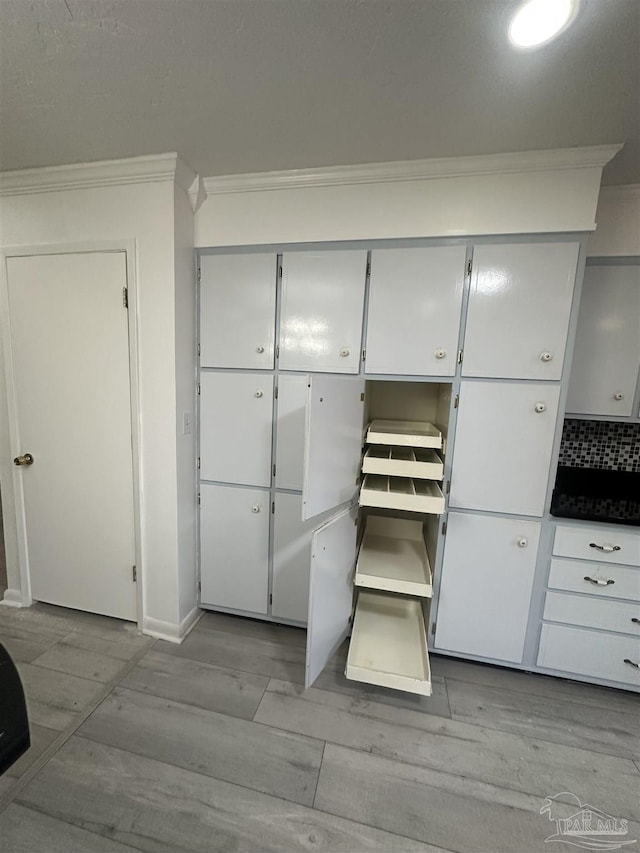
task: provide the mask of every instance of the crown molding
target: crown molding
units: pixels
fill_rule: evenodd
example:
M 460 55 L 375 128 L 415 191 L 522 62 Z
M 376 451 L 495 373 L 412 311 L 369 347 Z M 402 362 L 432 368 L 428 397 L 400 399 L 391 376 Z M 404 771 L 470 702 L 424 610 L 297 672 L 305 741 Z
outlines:
M 187 193 L 197 178 L 197 173 L 181 161 L 175 152 L 164 154 L 59 166 L 36 168 L 16 171 L 0 172 L 0 195 L 15 195 L 131 184 L 173 181 Z
M 640 184 L 628 184 L 626 185 L 609 185 L 601 187 L 598 202 L 613 202 L 631 200 L 640 201 Z
M 204 185 L 208 195 L 276 190 L 439 179 L 481 175 L 518 173 L 585 168 L 603 168 L 615 155 L 622 148 L 622 144 L 472 156 L 375 163 L 349 166 L 326 167 L 311 169 L 230 175 L 204 178 Z

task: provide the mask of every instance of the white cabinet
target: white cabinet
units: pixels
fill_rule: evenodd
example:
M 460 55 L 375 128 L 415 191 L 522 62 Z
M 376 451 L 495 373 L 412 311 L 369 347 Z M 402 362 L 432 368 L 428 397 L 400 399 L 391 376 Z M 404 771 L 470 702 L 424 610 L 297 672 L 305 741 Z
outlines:
M 579 245 L 575 243 L 534 243 L 529 244 L 479 245 L 474 248 L 473 262 L 464 345 L 463 376 L 557 380 L 561 378 L 571 309 Z
M 272 603 L 271 615 L 275 618 L 304 623 L 307 619 L 312 535 L 317 525 L 317 519 L 301 522 L 302 508 L 302 495 L 275 492 L 274 501 L 273 556 Z
M 273 375 L 259 374 L 206 372 L 201 374 L 200 421 L 200 479 L 267 487 L 270 483 L 273 398 Z
M 465 381 L 461 386 L 450 495 L 450 506 L 512 514 L 543 516 L 548 481 L 560 389 L 557 384 L 504 383 Z
M 366 373 L 378 374 L 453 376 L 456 368 L 462 297 L 465 272 L 466 246 L 450 246 L 445 247 L 373 250 L 371 260 L 371 266 L 366 349 Z
M 568 413 L 577 414 L 631 416 L 633 401 L 640 366 L 640 265 L 605 266 L 586 266 L 582 292 L 566 409 Z
M 436 626 L 435 645 L 438 650 L 455 652 L 520 664 L 522 659 L 541 525 L 535 522 L 458 513 L 449 513 Z
M 357 373 L 360 365 L 367 255 L 366 251 L 310 251 L 306 252 L 287 253 L 283 256 L 282 301 L 280 325 L 279 367 L 286 370 Z
M 266 614 L 268 603 L 268 567 L 270 506 L 269 491 L 263 490 L 202 484 L 200 494 L 201 584 L 201 600 L 204 605 L 210 604 L 218 607 Z
M 274 363 L 275 312 L 276 297 L 277 259 L 274 253 L 234 255 L 202 255 L 200 262 L 200 363 L 205 367 L 264 369 L 272 368 Z

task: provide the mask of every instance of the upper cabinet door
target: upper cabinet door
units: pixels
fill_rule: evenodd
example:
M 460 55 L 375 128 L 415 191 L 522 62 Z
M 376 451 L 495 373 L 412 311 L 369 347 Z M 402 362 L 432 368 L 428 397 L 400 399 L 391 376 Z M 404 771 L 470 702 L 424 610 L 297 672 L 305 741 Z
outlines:
M 449 506 L 510 514 L 543 516 L 560 392 L 559 384 L 474 382 L 462 382 L 455 438 Z
M 362 452 L 365 381 L 356 378 L 317 375 L 309 377 L 305 424 L 302 518 L 306 520 L 354 499 L 358 486 Z
M 200 479 L 265 487 L 270 486 L 273 398 L 273 376 L 262 374 L 203 372 L 201 376 L 200 419 L 200 454 L 201 460 Z
M 269 369 L 274 367 L 274 349 L 277 259 L 275 254 L 244 254 L 240 255 L 203 255 L 200 259 L 201 276 L 200 287 L 200 358 L 202 367 L 212 367 Z
M 545 243 L 535 244 L 482 245 L 475 247 L 464 345 L 463 376 L 557 380 L 561 378 L 575 278 L 579 243 Z
M 379 374 L 454 376 L 456 367 L 461 308 L 465 270 L 466 247 L 462 246 L 379 250 L 372 251 L 365 366 L 367 373 Z
M 640 266 L 587 266 L 585 272 L 566 410 L 570 413 L 577 414 L 631 416 L 640 363 Z
M 281 369 L 292 370 L 349 373 L 358 373 L 361 350 L 363 311 L 367 253 L 363 251 L 288 252 L 283 258 L 282 300 L 279 365 Z

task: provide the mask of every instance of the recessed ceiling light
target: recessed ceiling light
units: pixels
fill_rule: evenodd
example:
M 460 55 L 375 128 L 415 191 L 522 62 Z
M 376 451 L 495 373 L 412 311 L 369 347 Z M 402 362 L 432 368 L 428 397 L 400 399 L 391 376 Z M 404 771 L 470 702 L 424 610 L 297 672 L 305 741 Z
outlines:
M 532 48 L 541 46 L 552 40 L 571 24 L 577 13 L 580 0 L 528 0 L 519 7 L 512 19 L 509 29 L 509 40 L 516 46 L 520 48 Z

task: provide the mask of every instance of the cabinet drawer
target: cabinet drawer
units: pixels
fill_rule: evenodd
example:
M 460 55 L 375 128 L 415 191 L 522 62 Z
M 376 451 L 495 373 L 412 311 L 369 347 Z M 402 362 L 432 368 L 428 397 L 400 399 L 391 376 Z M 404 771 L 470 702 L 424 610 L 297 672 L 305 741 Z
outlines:
M 345 674 L 349 679 L 424 695 L 432 695 L 431 678 L 426 636 L 425 619 L 422 602 L 418 599 L 388 595 L 381 592 L 362 591 L 359 595 L 356 609 Z
M 634 568 L 619 566 L 608 566 L 604 564 L 593 562 L 580 562 L 561 559 L 552 559 L 548 586 L 552 588 L 588 594 L 601 597 L 629 599 L 635 601 L 640 601 L 640 572 Z
M 373 445 L 367 448 L 363 461 L 362 471 L 368 473 L 401 477 L 414 477 L 420 479 L 442 480 L 444 465 L 441 459 L 435 451 L 418 448 L 378 445 Z
M 431 481 L 367 474 L 364 479 L 360 494 L 359 503 L 364 506 L 402 510 L 406 511 L 431 514 L 443 514 L 445 502 L 442 492 L 437 484 Z
M 556 529 L 553 551 L 553 555 L 628 565 L 640 566 L 640 531 L 622 529 L 600 525 L 586 526 L 569 526 L 559 525 Z
M 628 637 L 604 633 L 585 629 L 545 624 L 542 629 L 537 665 L 541 667 L 627 684 L 640 689 L 640 669 L 633 664 L 640 664 L 640 638 Z
M 632 603 L 613 601 L 591 597 L 585 597 L 554 592 L 547 592 L 543 617 L 546 620 L 611 631 L 630 634 L 640 638 L 640 605 Z

